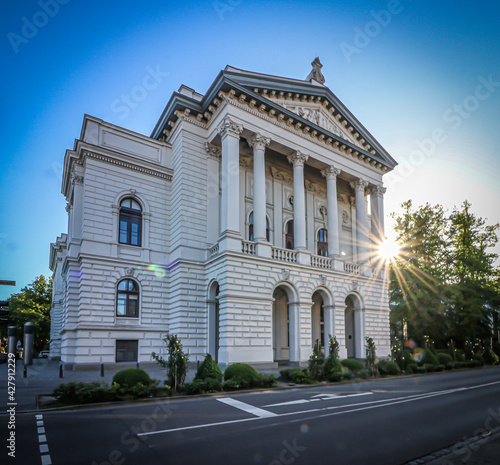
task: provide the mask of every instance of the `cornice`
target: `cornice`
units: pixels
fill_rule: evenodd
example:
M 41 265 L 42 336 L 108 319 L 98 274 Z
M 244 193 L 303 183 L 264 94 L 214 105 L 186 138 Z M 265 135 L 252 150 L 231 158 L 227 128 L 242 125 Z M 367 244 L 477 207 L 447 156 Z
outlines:
M 95 159 L 111 164 L 119 166 L 136 171 L 161 178 L 170 181 L 172 180 L 172 175 L 164 173 L 160 171 L 149 168 L 145 168 L 137 164 L 120 160 L 106 155 L 100 154 L 86 150 L 82 150 L 82 158 L 86 157 Z

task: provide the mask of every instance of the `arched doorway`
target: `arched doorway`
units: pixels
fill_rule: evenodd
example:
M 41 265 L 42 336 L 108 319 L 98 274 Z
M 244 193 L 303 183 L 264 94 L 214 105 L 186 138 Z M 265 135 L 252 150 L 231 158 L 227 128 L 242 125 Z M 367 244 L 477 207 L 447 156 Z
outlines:
M 272 326 L 273 342 L 273 361 L 278 362 L 285 363 L 290 360 L 290 338 L 289 319 L 290 315 L 289 306 L 290 301 L 289 296 L 290 291 L 283 286 L 279 286 L 275 290 L 273 294 Z
M 345 301 L 345 340 L 348 358 L 364 358 L 363 344 L 364 336 L 364 326 L 361 302 L 358 296 L 354 294 L 350 294 Z
M 319 342 L 324 348 L 326 347 L 325 336 L 325 316 L 324 301 L 321 293 L 317 291 L 313 293 L 312 299 L 313 303 L 311 309 L 311 325 L 312 345 L 314 348 L 317 339 Z
M 219 360 L 220 336 L 220 322 L 219 299 L 219 286 L 217 282 L 213 282 L 210 287 L 209 291 L 208 308 L 208 340 L 208 352 L 217 363 Z

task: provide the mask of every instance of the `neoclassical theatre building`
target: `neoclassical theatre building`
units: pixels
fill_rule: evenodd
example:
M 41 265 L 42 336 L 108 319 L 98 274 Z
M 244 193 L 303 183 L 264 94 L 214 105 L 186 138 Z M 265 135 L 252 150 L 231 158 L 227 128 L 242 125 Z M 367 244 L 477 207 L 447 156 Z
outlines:
M 275 366 L 279 363 L 299 364 L 308 360 L 315 340 L 327 345 L 329 335 L 335 335 L 340 344 L 340 357 L 364 357 L 365 336 L 374 337 L 379 357 L 390 353 L 388 289 L 385 267 L 374 251 L 384 237 L 383 175 L 394 168 L 397 163 L 328 88 L 318 58 L 306 80 L 278 77 L 226 67 L 203 96 L 185 85 L 173 94 L 149 137 L 86 115 L 79 140 L 65 154 L 62 193 L 67 198 L 68 230 L 51 245 L 50 267 L 54 274 L 50 355 L 73 367 L 123 362 L 151 362 L 151 352 L 166 352 L 162 338 L 169 332 L 178 335 L 193 362 L 209 353 L 222 365 L 243 361 L 258 366 Z

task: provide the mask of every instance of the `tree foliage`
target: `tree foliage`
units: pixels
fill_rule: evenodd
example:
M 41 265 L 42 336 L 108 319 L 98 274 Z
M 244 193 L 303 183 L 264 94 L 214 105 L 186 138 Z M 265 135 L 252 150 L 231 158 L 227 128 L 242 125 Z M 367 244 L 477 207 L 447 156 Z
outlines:
M 9 299 L 8 318 L 10 326 L 16 326 L 18 339 L 23 340 L 24 324 L 28 322 L 33 322 L 35 326 L 34 343 L 34 350 L 37 351 L 43 350 L 49 342 L 50 338 L 50 311 L 52 299 L 52 278 L 40 275 L 30 284 L 24 288 L 19 293 L 11 295 Z
M 466 341 L 489 338 L 492 334 L 492 324 L 497 324 L 500 305 L 499 267 L 494 264 L 498 256 L 489 250 L 498 242 L 497 232 L 500 225 L 487 225 L 485 220 L 472 214 L 469 202 L 464 202 L 460 208 L 456 208 L 448 215 L 440 205 L 433 206 L 429 204 L 415 208 L 410 200 L 402 204 L 402 213 L 393 215 L 398 242 L 402 244 L 401 253 L 390 265 L 391 280 L 390 286 L 391 322 L 397 333 L 405 336 L 403 329 L 407 329 L 408 336 L 422 344 L 426 336 L 443 348 L 451 338 L 463 347 Z

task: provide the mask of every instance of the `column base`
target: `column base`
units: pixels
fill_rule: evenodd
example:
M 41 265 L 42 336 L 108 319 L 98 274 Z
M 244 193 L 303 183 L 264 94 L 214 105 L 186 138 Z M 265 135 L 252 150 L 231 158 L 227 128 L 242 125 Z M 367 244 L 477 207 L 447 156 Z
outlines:
M 256 255 L 259 256 L 267 258 L 271 258 L 272 254 L 272 247 L 270 243 L 266 241 L 267 242 L 262 241 L 264 242 L 257 242 L 256 247 Z
M 297 263 L 310 266 L 311 264 L 311 253 L 308 251 L 304 249 L 305 250 L 298 250 L 297 253 Z
M 233 231 L 227 230 L 222 233 L 219 239 L 219 252 L 221 253 L 226 251 L 237 252 L 242 252 L 242 240 L 241 236 L 238 231 Z

